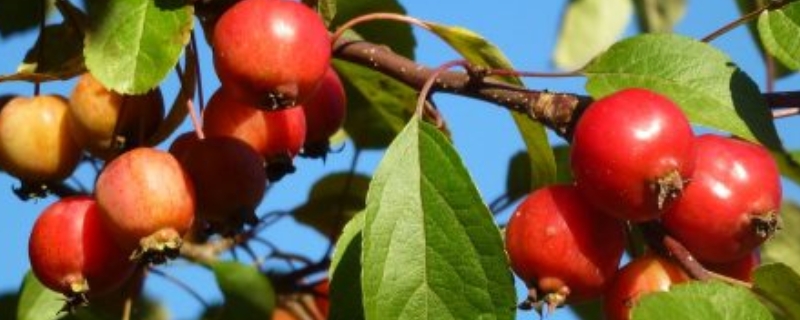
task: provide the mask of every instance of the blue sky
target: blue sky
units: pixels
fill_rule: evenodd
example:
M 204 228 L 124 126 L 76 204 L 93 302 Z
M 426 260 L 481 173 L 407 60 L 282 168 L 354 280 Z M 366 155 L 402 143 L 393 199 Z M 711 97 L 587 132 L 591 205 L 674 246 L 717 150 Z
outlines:
M 566 1 L 523 1 L 519 0 L 479 1 L 436 1 L 402 0 L 410 15 L 427 20 L 465 27 L 481 34 L 502 49 L 517 68 L 523 70 L 552 71 L 550 55 L 555 44 L 559 17 Z M 496 106 L 464 98 L 441 94 L 434 96 L 449 124 L 456 145 L 486 201 L 490 201 L 502 193 L 505 186 L 507 161 L 510 156 L 524 147 L 507 112 Z M 0 275 L 0 292 L 16 290 L 29 266 L 27 259 L 27 238 L 36 215 L 55 198 L 49 198 L 35 202 L 20 202 L 10 190 L 18 182 L 0 173 L 0 238 L 3 266 Z M 354 154 L 352 146 L 346 143 L 341 152 L 329 156 L 326 162 L 301 160 L 297 163 L 298 171 L 274 186 L 257 212 L 289 210 L 303 203 L 313 182 L 327 173 L 347 170 Z M 738 16 L 734 1 L 690 1 L 687 13 L 675 32 L 698 38 L 733 20 Z M 286 219 L 264 231 L 263 237 L 280 245 L 288 251 L 305 253 L 313 259 L 325 253 L 326 245 L 317 233 Z M 727 54 L 759 83 L 763 85 L 763 66 L 745 28 L 739 28 L 712 43 Z M 145 293 L 165 302 L 175 319 L 189 319 L 201 312 L 201 305 L 175 286 L 157 277 L 149 277 Z M 180 261 L 159 268 L 189 283 L 210 302 L 220 298 L 210 273 Z M 420 62 L 433 67 L 459 57 L 439 40 L 419 29 L 414 29 L 418 40 L 417 57 Z M 30 32 L 10 39 L 0 39 L 0 75 L 13 72 L 27 49 L 35 39 L 35 33 Z M 583 78 L 563 79 L 540 79 L 526 79 L 527 86 L 554 91 L 583 92 Z M 784 142 L 791 149 L 800 149 L 800 119 L 796 118 L 776 121 Z M 206 98 L 217 87 L 207 50 L 201 55 Z M 365 152 L 359 158 L 358 171 L 367 173 L 372 171 L 380 159 L 380 152 Z M 22 83 L 0 83 L 0 93 L 32 94 L 32 85 Z M 42 92 L 68 94 L 73 85 L 72 81 L 43 84 Z M 777 90 L 797 90 L 798 77 L 794 76 L 777 83 Z M 785 199 L 800 200 L 800 188 L 791 184 L 785 184 Z M 81 167 L 76 175 L 84 184 L 91 184 L 91 168 Z M 168 101 L 175 94 L 176 79 L 170 76 L 164 88 Z M 561 311 L 550 319 L 571 319 L 570 313 Z M 506 212 L 500 219 L 508 218 Z

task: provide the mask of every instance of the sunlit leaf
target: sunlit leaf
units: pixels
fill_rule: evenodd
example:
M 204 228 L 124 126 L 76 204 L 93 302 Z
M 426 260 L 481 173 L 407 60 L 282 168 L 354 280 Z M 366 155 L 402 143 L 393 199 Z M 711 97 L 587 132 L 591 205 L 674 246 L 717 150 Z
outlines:
M 260 319 L 270 319 L 276 304 L 275 293 L 269 279 L 253 266 L 231 261 L 220 261 L 212 264 L 212 269 L 225 302 L 219 319 L 233 320 Z
M 562 17 L 561 27 L 553 56 L 554 63 L 560 68 L 567 70 L 574 70 L 582 67 L 594 57 L 616 41 L 622 34 L 629 22 L 633 11 L 631 0 L 571 0 L 567 6 Z
M 671 287 L 669 292 L 662 292 L 644 295 L 633 310 L 633 319 L 642 320 L 688 319 L 745 320 L 768 320 L 773 318 L 768 309 L 750 292 L 744 288 L 714 281 L 708 282 L 699 282 L 695 281 Z
M 188 43 L 193 24 L 193 6 L 181 0 L 118 0 L 114 1 L 94 1 L 93 11 L 89 12 L 90 26 L 86 33 L 85 48 L 86 66 L 95 77 L 107 87 L 121 93 L 132 94 L 142 94 L 158 86 L 176 64 L 184 47 Z
M 771 114 L 756 84 L 722 52 L 709 45 L 687 37 L 670 34 L 646 34 L 624 40 L 614 45 L 590 64 L 585 71 L 588 78 L 587 91 L 596 99 L 629 87 L 647 88 L 668 96 L 680 106 L 693 123 L 728 132 L 748 140 L 757 140 L 774 150 L 781 150 L 781 144 Z
M 789 319 L 800 319 L 800 275 L 789 267 L 783 264 L 770 264 L 759 267 L 754 274 L 754 291 L 775 305 L 780 312 Z
M 774 76 L 779 77 L 783 77 L 794 73 L 779 61 L 767 53 L 757 27 L 757 20 L 754 20 L 746 24 L 749 32 L 757 46 L 762 57 L 769 56 L 774 62 Z M 736 2 L 741 15 L 746 15 L 762 8 L 768 5 L 772 0 L 737 0 Z
M 686 0 L 634 0 L 639 26 L 642 31 L 651 33 L 660 32 L 672 32 L 673 28 L 682 18 L 686 11 Z
M 782 64 L 793 70 L 800 70 L 800 37 L 796 36 L 800 33 L 800 3 L 794 2 L 775 10 L 768 10 L 762 13 L 759 17 L 757 26 L 763 44 L 769 53 L 776 57 Z
M 762 247 L 761 254 L 762 262 L 767 263 L 780 262 L 800 273 L 800 240 L 800 210 L 800 206 L 792 202 L 787 202 L 782 206 L 780 214 L 781 222 L 781 228 L 773 237 L 766 241 Z
M 529 175 L 529 181 L 528 189 L 532 190 L 554 182 L 556 169 L 555 163 L 546 131 L 543 125 L 520 113 L 512 112 L 511 114 L 521 134 L 529 155 L 528 162 L 531 170 L 527 171 Z M 511 63 L 499 48 L 481 36 L 467 29 L 451 26 L 429 23 L 430 29 L 445 41 L 473 65 L 502 69 L 514 69 Z M 523 86 L 522 82 L 517 77 L 504 77 L 500 79 L 514 85 Z
M 414 118 L 392 143 L 375 172 L 368 195 L 365 222 L 363 234 L 362 279 L 365 318 L 370 319 L 513 319 L 515 300 L 514 286 L 499 231 L 456 151 L 447 139 L 433 126 Z
M 60 312 L 65 304 L 64 296 L 48 289 L 42 285 L 32 272 L 28 272 L 25 277 L 22 286 L 19 299 L 19 304 L 17 308 L 17 320 L 31 320 L 54 319 L 60 319 L 66 315 Z

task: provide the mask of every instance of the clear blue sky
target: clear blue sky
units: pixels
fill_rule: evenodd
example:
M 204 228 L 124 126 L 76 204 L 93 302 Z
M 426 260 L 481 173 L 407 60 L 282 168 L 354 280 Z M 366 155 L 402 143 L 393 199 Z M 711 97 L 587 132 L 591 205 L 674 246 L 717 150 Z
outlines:
M 552 71 L 550 56 L 558 28 L 558 20 L 565 1 L 424 1 L 401 0 L 411 15 L 427 20 L 466 27 L 483 35 L 501 48 L 519 70 Z M 456 145 L 486 201 L 490 201 L 502 193 L 505 185 L 507 161 L 510 155 L 524 148 L 506 111 L 493 105 L 458 97 L 437 94 L 436 100 L 451 128 Z M 0 240 L 3 265 L 0 274 L 0 292 L 17 290 L 23 275 L 29 267 L 27 256 L 27 238 L 34 220 L 39 212 L 55 198 L 50 198 L 34 202 L 19 202 L 10 189 L 19 183 L 0 173 Z M 353 154 L 353 147 L 347 143 L 341 153 L 330 155 L 327 162 L 300 160 L 297 164 L 298 172 L 287 177 L 273 188 L 263 202 L 260 213 L 276 210 L 290 210 L 303 202 L 312 183 L 327 173 L 347 170 Z M 735 1 L 689 1 L 688 13 L 676 29 L 678 33 L 699 38 L 737 17 Z M 325 244 L 316 232 L 287 219 L 265 231 L 263 236 L 292 252 L 302 252 L 315 259 L 324 253 Z M 724 51 L 759 83 L 763 84 L 763 67 L 745 28 L 739 28 L 713 43 Z M 166 303 L 175 319 L 191 319 L 201 313 L 201 306 L 183 291 L 157 277 L 151 277 L 147 282 L 146 293 Z M 179 261 L 160 269 L 189 283 L 210 302 L 220 298 L 209 272 Z M 35 38 L 34 31 L 0 41 L 0 74 L 12 73 Z M 418 61 L 433 66 L 458 58 L 455 53 L 435 38 L 416 28 Z M 584 92 L 582 78 L 570 79 L 531 79 L 526 82 L 531 87 L 555 91 Z M 800 149 L 800 118 L 777 121 L 784 143 L 792 149 Z M 202 56 L 206 98 L 218 84 L 211 68 L 208 52 L 204 51 Z M 372 172 L 380 159 L 380 152 L 366 152 L 359 160 L 358 172 Z M 11 93 L 32 94 L 32 86 L 24 83 L 0 83 L 0 94 Z M 69 81 L 42 85 L 42 92 L 68 94 L 74 83 Z M 798 76 L 777 83 L 777 90 L 797 90 Z M 785 184 L 785 198 L 800 200 L 800 190 L 796 185 Z M 82 167 L 76 177 L 85 184 L 91 184 L 90 168 Z M 171 77 L 164 86 L 168 100 L 175 94 L 175 78 Z M 552 319 L 571 319 L 569 312 L 560 311 Z M 524 318 L 536 318 L 531 314 Z

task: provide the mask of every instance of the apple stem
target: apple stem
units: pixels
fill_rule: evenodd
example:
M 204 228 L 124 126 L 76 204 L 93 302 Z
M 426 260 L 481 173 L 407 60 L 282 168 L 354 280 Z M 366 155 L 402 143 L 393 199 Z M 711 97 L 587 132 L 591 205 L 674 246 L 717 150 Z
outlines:
M 418 97 L 417 103 L 415 108 L 417 116 L 421 119 L 426 111 L 430 112 L 436 121 L 437 128 L 441 128 L 443 125 L 443 121 L 439 114 L 429 102 L 429 97 L 432 92 L 434 83 L 438 80 L 441 73 L 445 72 L 451 68 L 458 66 L 467 67 L 469 63 L 463 60 L 454 60 L 441 65 L 432 72 L 420 90 Z
M 677 240 L 668 234 L 662 225 L 656 221 L 647 221 L 639 224 L 649 247 L 653 249 L 662 256 L 670 258 L 677 262 L 692 278 L 703 281 L 713 278 L 708 271 L 704 268 L 700 262 L 695 259 L 686 247 Z
M 430 31 L 431 29 L 425 21 L 412 17 L 395 13 L 379 12 L 359 16 L 348 21 L 339 27 L 331 37 L 331 43 L 335 45 L 337 42 L 345 32 L 359 24 L 370 21 L 389 20 L 403 22 L 411 25 L 415 25 L 427 30 Z
M 202 127 L 201 121 L 198 113 L 193 104 L 192 99 L 187 99 L 187 109 L 190 116 L 191 122 L 196 134 L 197 138 L 202 141 L 205 137 Z

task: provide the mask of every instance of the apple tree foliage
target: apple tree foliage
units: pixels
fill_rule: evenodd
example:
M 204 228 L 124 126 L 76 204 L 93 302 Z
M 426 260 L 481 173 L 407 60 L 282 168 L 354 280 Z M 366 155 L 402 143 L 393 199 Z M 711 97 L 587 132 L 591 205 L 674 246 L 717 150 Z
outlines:
M 305 203 L 288 214 L 328 236 L 335 247 L 332 256 L 314 267 L 330 277 L 330 319 L 515 319 L 519 300 L 502 242 L 502 226 L 478 191 L 446 132 L 431 123 L 430 118 L 414 113 L 423 79 L 405 78 L 334 50 L 334 66 L 343 79 L 349 102 L 344 134 L 358 150 L 386 150 L 378 167 L 371 175 L 337 171 L 319 179 Z M 586 79 L 585 92 L 563 93 L 574 104 L 552 105 L 547 108 L 566 108 L 566 117 L 577 117 L 576 105 L 627 87 L 645 87 L 676 100 L 694 125 L 724 132 L 768 146 L 789 182 L 800 184 L 800 151 L 784 149 L 779 135 L 774 124 L 773 109 L 799 106 L 798 93 L 767 94 L 725 53 L 707 39 L 696 39 L 670 32 L 686 11 L 685 0 L 572 0 L 565 6 L 553 58 L 556 65 Z M 0 36 L 8 37 L 39 26 L 41 12 L 62 17 L 57 22 L 44 26 L 16 72 L 0 74 L 0 82 L 18 81 L 41 82 L 70 79 L 88 70 L 109 88 L 122 93 L 140 94 L 160 85 L 171 72 L 177 72 L 182 85 L 158 134 L 148 143 L 156 145 L 170 136 L 186 117 L 185 102 L 196 94 L 198 38 L 207 33 L 222 10 L 236 0 L 208 0 L 22 1 L 0 0 Z M 712 281 L 698 281 L 676 287 L 672 292 L 647 295 L 634 311 L 635 319 L 701 318 L 706 319 L 800 319 L 800 210 L 794 203 L 784 205 L 782 230 L 762 248 L 762 261 L 749 288 Z M 539 187 L 568 179 L 567 147 L 548 142 L 548 130 L 568 138 L 570 120 L 548 118 L 531 106 L 505 106 L 469 86 L 469 92 L 454 92 L 486 100 L 489 107 L 508 107 L 527 150 L 510 160 L 506 203 L 511 203 Z M 748 28 L 761 54 L 772 66 L 770 77 L 782 77 L 800 71 L 800 1 L 738 0 L 742 18 L 729 26 Z M 208 319 L 268 319 L 275 306 L 284 278 L 242 262 L 214 256 L 191 261 L 206 266 L 216 279 L 225 302 L 206 311 Z M 556 94 L 525 87 L 516 73 L 491 70 L 513 70 L 513 65 L 491 41 L 468 29 L 439 22 L 415 21 L 455 50 L 468 63 L 467 70 L 446 72 L 488 77 L 500 87 L 525 91 L 543 99 L 557 99 Z M 4 319 L 53 319 L 61 307 L 58 296 L 27 275 L 19 292 L 0 299 L 0 316 Z M 390 59 L 414 59 L 415 38 L 408 23 L 383 21 L 363 23 L 347 31 L 340 41 L 361 41 L 391 47 Z M 405 13 L 403 6 L 395 0 L 304 1 L 317 9 L 332 32 L 354 18 L 376 12 Z M 157 301 L 136 298 L 137 318 L 162 319 L 168 314 Z M 92 306 L 58 318 L 91 319 L 115 319 L 116 309 Z M 577 315 L 588 320 L 600 317 L 595 304 L 576 307 Z M 637 22 L 639 33 L 620 39 L 631 18 Z

